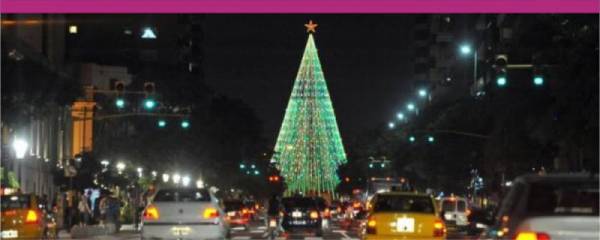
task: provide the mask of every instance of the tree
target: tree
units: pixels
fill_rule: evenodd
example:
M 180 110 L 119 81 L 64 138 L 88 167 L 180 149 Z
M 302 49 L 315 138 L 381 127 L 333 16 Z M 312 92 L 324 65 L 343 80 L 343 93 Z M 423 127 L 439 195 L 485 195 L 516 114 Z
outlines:
M 309 33 L 308 39 L 298 74 L 297 75 L 281 128 L 275 146 L 273 159 L 277 162 L 277 166 L 285 180 L 288 193 L 302 192 L 308 194 L 320 194 L 324 192 L 332 193 L 340 181 L 337 174 L 337 167 L 346 162 L 346 155 L 342 143 L 331 101 L 319 60 L 317 51 L 312 33 Z

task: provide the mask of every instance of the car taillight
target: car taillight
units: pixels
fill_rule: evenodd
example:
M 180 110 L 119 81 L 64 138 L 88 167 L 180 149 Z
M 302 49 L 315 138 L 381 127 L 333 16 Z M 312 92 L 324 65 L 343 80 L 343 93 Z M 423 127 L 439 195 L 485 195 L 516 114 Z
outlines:
M 34 223 L 38 223 L 39 218 L 38 217 L 38 213 L 36 211 L 32 210 L 28 210 L 27 213 L 25 221 L 25 223 L 29 224 Z
M 376 234 L 376 228 L 377 224 L 376 220 L 372 217 L 369 217 L 369 218 L 367 222 L 367 226 L 366 230 L 367 234 Z
M 249 212 L 248 209 L 244 208 L 243 210 L 242 208 L 242 214 L 247 214 Z
M 153 205 L 149 205 L 144 212 L 143 216 L 145 220 L 155 220 L 159 219 L 159 213 L 158 208 L 157 208 Z
M 535 232 L 519 232 L 516 236 L 515 240 L 551 240 L 550 236 L 549 235 L 545 233 Z
M 311 211 L 310 214 L 310 218 L 313 219 L 318 219 L 319 215 L 317 211 Z
M 204 211 L 203 216 L 208 219 L 211 218 L 215 218 L 219 216 L 219 212 L 214 208 L 206 208 Z
M 443 222 L 440 220 L 438 219 L 434 221 L 433 228 L 433 233 L 434 237 L 440 237 L 444 236 L 447 230 L 446 229 Z
M 327 207 L 327 209 L 325 209 L 324 213 L 324 217 L 327 218 L 329 218 L 331 215 L 330 211 Z

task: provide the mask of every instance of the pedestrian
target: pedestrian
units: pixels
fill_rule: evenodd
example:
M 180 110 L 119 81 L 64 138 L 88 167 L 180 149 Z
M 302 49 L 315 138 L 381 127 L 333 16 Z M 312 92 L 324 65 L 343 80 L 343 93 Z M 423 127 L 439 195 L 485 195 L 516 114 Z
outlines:
M 108 195 L 105 193 L 103 193 L 99 202 L 100 221 L 100 224 L 103 225 L 106 223 L 107 219 L 108 202 Z
M 91 211 L 89 204 L 88 197 L 84 194 L 80 194 L 80 196 L 78 206 L 79 213 L 80 219 L 79 225 L 82 226 L 86 226 L 89 222 Z
M 115 197 L 111 196 L 107 199 L 108 208 L 107 209 L 106 216 L 107 222 L 115 224 L 116 232 L 118 232 L 120 228 L 120 209 L 121 207 L 120 200 Z

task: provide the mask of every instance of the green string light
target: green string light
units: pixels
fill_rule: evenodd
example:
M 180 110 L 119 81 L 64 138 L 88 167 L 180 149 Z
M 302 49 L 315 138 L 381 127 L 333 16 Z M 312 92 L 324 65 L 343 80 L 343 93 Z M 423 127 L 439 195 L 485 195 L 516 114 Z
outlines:
M 301 192 L 305 194 L 320 194 L 324 192 L 333 193 L 340 180 L 337 174 L 337 168 L 347 161 L 344 149 L 336 121 L 335 115 L 312 34 L 309 35 L 301 64 L 293 88 L 276 144 L 274 159 L 285 180 L 287 187 L 287 194 L 297 193 Z

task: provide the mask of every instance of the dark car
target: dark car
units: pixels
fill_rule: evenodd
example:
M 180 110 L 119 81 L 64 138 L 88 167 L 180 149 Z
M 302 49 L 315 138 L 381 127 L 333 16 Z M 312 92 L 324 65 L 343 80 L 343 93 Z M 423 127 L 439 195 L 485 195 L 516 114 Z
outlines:
M 304 197 L 292 197 L 282 199 L 283 209 L 283 213 L 282 226 L 285 231 L 290 234 L 313 234 L 319 237 L 323 235 L 323 228 L 322 223 L 323 219 L 317 203 L 314 198 Z
M 248 230 L 249 219 L 250 221 L 250 215 L 245 208 L 245 205 L 240 201 L 231 200 L 224 202 L 225 212 L 227 214 L 226 219 L 232 227 L 237 227 L 241 226 Z

